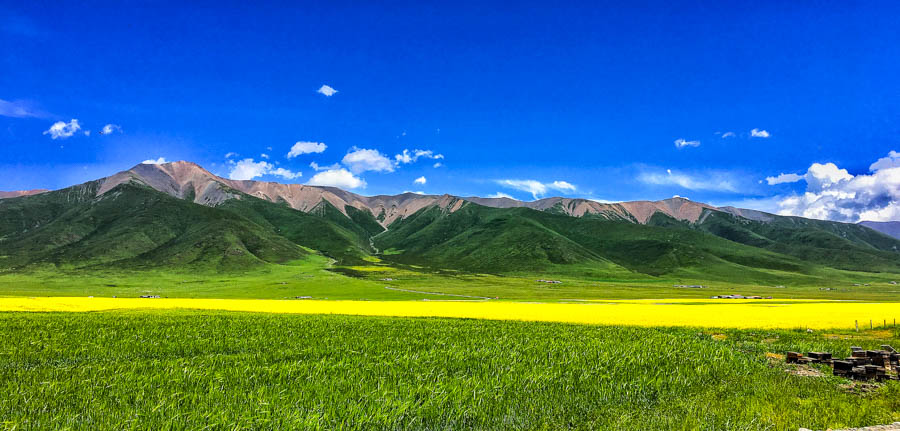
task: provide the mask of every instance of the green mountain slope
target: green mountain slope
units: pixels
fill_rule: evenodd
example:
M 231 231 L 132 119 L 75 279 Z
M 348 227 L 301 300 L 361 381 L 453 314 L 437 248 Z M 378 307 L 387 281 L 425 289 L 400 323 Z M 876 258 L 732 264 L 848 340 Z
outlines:
M 49 265 L 66 268 L 87 267 L 101 265 L 135 268 L 162 266 L 185 266 L 217 269 L 236 270 L 269 262 L 282 262 L 303 257 L 309 253 L 282 236 L 276 235 L 243 217 L 233 213 L 190 203 L 137 184 L 123 184 L 99 197 L 92 197 L 97 184 L 88 184 L 35 196 L 0 201 L 0 257 L 0 266 L 7 268 Z
M 352 264 L 364 262 L 363 258 L 369 255 L 372 251 L 369 239 L 369 231 L 341 213 L 325 200 L 315 209 L 309 213 L 304 213 L 281 204 L 276 204 L 244 194 L 241 199 L 231 199 L 215 208 L 230 212 L 248 219 L 257 225 L 265 228 L 274 235 L 283 237 L 295 243 L 317 250 L 343 264 Z M 366 221 L 363 215 L 359 215 L 358 220 Z
M 502 209 L 482 207 L 476 204 L 468 203 L 452 214 L 443 208 L 435 207 L 424 208 L 409 218 L 396 222 L 390 226 L 389 230 L 375 239 L 376 248 L 402 250 L 403 254 L 388 256 L 394 260 L 411 263 L 461 269 L 479 272 L 525 272 L 549 269 L 555 266 L 580 264 L 593 266 L 595 270 L 624 273 L 628 271 L 596 254 L 568 238 L 543 226 L 533 218 L 521 217 L 522 213 L 539 215 L 543 213 L 527 209 Z M 573 221 L 579 220 L 566 217 Z
M 860 225 L 792 217 L 775 216 L 769 221 L 756 221 L 717 211 L 708 211 L 694 227 L 732 241 L 795 257 L 805 261 L 840 269 L 877 272 L 897 270 L 900 259 L 900 241 Z
M 386 233 L 376 237 L 376 247 L 386 250 L 385 258 L 404 263 L 428 264 L 450 268 L 495 273 L 540 270 L 569 266 L 573 268 L 596 267 L 599 271 L 625 268 L 636 273 L 650 275 L 692 276 L 698 278 L 770 282 L 783 278 L 786 273 L 818 277 L 829 268 L 900 272 L 900 254 L 856 245 L 849 240 L 834 242 L 835 235 L 827 236 L 819 228 L 819 241 L 804 241 L 805 230 L 795 227 L 796 237 L 782 239 L 780 243 L 753 242 L 757 237 L 726 239 L 720 230 L 716 234 L 659 214 L 647 225 L 593 218 L 579 218 L 522 208 L 490 208 L 469 203 L 454 213 L 438 208 L 427 208 L 406 219 L 395 222 Z M 866 240 L 884 247 L 891 246 L 880 238 L 869 238 L 865 232 L 856 232 L 857 241 Z M 802 242 L 808 249 L 787 255 L 779 250 Z M 842 254 L 829 253 L 838 245 L 846 246 Z M 705 225 L 712 232 L 711 222 Z

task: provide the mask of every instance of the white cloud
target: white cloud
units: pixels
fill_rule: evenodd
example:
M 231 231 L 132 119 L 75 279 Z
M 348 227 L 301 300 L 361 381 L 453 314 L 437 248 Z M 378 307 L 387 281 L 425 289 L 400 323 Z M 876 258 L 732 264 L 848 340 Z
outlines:
M 505 193 L 499 192 L 497 192 L 493 194 L 486 197 L 491 198 L 503 198 L 514 199 L 515 201 L 515 198 Z
M 854 178 L 846 169 L 840 169 L 833 163 L 820 164 L 818 163 L 813 163 L 808 170 L 805 178 L 809 188 L 819 191 L 836 185 L 843 181 L 848 181 Z
M 394 166 L 393 162 L 377 150 L 371 149 L 362 149 L 354 147 L 342 158 L 342 163 L 350 169 L 355 175 L 366 171 L 387 172 L 394 172 Z
M 141 163 L 144 164 L 151 164 L 156 165 L 168 163 L 166 159 L 164 157 L 160 157 L 157 159 L 151 159 L 145 160 Z
M 870 165 L 869 169 L 873 172 L 877 171 L 881 169 L 886 169 L 896 167 L 900 167 L 900 152 L 895 151 L 891 150 L 887 157 L 881 158 L 874 163 Z
M 263 161 L 255 162 L 252 158 L 248 158 L 235 162 L 232 161 L 232 167 L 228 178 L 236 180 L 249 180 L 266 175 L 271 175 L 281 177 L 288 180 L 297 178 L 303 175 L 299 172 L 295 172 L 282 168 L 276 168 L 270 163 Z
M 42 118 L 47 115 L 31 108 L 28 103 L 21 101 L 7 101 L 0 98 L 0 116 L 19 118 L 27 118 L 31 117 L 36 118 Z
M 263 161 L 257 162 L 250 158 L 235 162 L 229 174 L 229 178 L 236 180 L 249 180 L 263 175 L 272 168 L 271 164 Z
M 229 152 L 225 154 L 225 157 L 226 159 L 238 156 L 238 154 L 234 152 Z
M 309 181 L 308 185 L 337 187 L 343 189 L 357 189 L 366 187 L 366 182 L 345 169 L 341 168 L 339 169 L 332 169 L 315 174 Z
M 841 169 L 833 163 L 813 163 L 804 176 L 807 183 L 806 192 L 783 198 L 778 204 L 779 214 L 851 222 L 863 220 L 880 221 L 900 220 L 900 166 L 893 165 L 900 154 L 892 151 L 887 157 L 878 160 L 870 166 L 871 174 L 852 175 L 846 169 Z
M 327 147 L 326 144 L 322 143 L 305 141 L 297 141 L 291 148 L 291 149 L 287 155 L 288 159 L 304 154 L 315 153 L 321 153 L 325 151 Z
M 755 128 L 751 130 L 751 137 L 765 138 L 769 138 L 771 136 L 770 133 L 765 130 L 762 130 Z
M 434 162 L 433 168 L 438 168 L 444 165 L 441 164 L 443 163 L 437 162 L 435 164 Z
M 678 139 L 674 141 L 675 147 L 681 149 L 681 148 L 690 147 L 696 147 L 700 146 L 700 141 L 695 140 L 693 141 L 688 141 L 684 139 Z
M 424 150 L 416 149 L 411 152 L 407 149 L 404 149 L 402 153 L 398 154 L 394 157 L 398 164 L 407 164 L 416 162 L 419 158 L 432 159 L 442 159 L 445 157 L 441 154 L 436 154 L 431 150 Z
M 398 163 L 411 163 L 413 160 L 413 156 L 407 151 L 409 150 L 404 150 L 403 153 L 395 155 L 395 159 L 396 159 Z
M 766 177 L 766 182 L 770 185 L 774 185 L 786 183 L 792 183 L 797 182 L 804 179 L 805 176 L 791 173 L 781 173 L 780 175 L 774 176 Z
M 544 183 L 534 180 L 520 180 L 507 179 L 503 180 L 498 180 L 497 183 L 506 187 L 531 193 L 534 198 L 537 199 L 541 196 L 545 195 L 550 190 L 554 190 L 562 192 L 574 192 L 577 188 L 569 182 L 559 180 L 549 183 Z
M 328 85 L 322 85 L 317 91 L 317 93 L 322 94 L 327 97 L 330 97 L 339 92 L 335 89 Z
M 104 135 L 108 135 L 113 133 L 117 131 L 120 132 L 122 131 L 121 127 L 117 125 L 113 124 L 107 124 L 101 129 L 100 134 Z
M 325 166 L 321 166 L 319 165 L 315 162 L 311 162 L 309 165 L 313 170 L 318 171 L 328 170 L 339 169 L 341 168 L 340 164 L 336 163 L 331 165 Z
M 74 135 L 81 127 L 77 119 L 71 119 L 69 123 L 61 121 L 54 123 L 48 130 L 43 132 L 44 135 L 49 134 L 52 139 L 65 139 Z
M 676 186 L 691 190 L 699 191 L 703 190 L 707 191 L 736 192 L 735 181 L 728 174 L 715 173 L 711 173 L 700 176 L 693 176 L 682 173 L 674 172 L 668 168 L 665 174 L 654 172 L 644 172 L 638 176 L 638 180 L 644 183 L 652 185 L 669 186 Z
M 557 190 L 564 191 L 575 191 L 576 187 L 570 183 L 563 181 L 555 181 L 549 185 L 549 187 Z
M 726 132 L 721 135 L 721 138 L 725 139 L 727 138 L 734 137 L 737 135 L 733 132 L 729 132 Z
M 423 185 L 426 184 L 427 180 L 426 177 L 422 176 L 420 177 L 415 179 L 414 182 L 415 184 L 419 184 Z
M 86 136 L 90 136 L 91 132 L 90 130 L 86 130 L 82 133 Z
M 425 192 L 423 191 L 414 191 L 407 190 L 403 191 L 404 195 L 406 193 L 410 193 L 420 195 L 425 195 Z
M 303 176 L 301 172 L 293 172 L 289 170 L 280 167 L 275 169 L 268 172 L 268 174 L 281 177 L 289 180 L 298 178 Z
M 264 159 L 268 159 L 271 157 L 268 154 L 264 153 L 260 154 L 260 157 Z

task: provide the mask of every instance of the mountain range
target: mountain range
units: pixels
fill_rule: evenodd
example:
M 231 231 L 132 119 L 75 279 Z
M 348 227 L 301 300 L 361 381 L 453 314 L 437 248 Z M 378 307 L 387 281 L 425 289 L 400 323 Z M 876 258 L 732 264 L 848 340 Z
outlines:
M 182 267 L 227 271 L 300 259 L 310 253 L 322 253 L 342 264 L 368 264 L 374 255 L 389 263 L 491 273 L 561 272 L 612 277 L 670 275 L 703 278 L 735 278 L 771 283 L 785 276 L 825 277 L 833 271 L 900 272 L 900 240 L 862 225 L 780 216 L 754 210 L 712 206 L 680 198 L 651 201 L 604 203 L 583 199 L 554 197 L 527 202 L 512 199 L 413 194 L 363 196 L 336 188 L 220 178 L 194 163 L 183 161 L 163 164 L 142 164 L 114 175 L 56 191 L 11 192 L 0 197 L 0 271 L 26 271 L 36 268 L 90 269 L 98 266 L 127 268 Z

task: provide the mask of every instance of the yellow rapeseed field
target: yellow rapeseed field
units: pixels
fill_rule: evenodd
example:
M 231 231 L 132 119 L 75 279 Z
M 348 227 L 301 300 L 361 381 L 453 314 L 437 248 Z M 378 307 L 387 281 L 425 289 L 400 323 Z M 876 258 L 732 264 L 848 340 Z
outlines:
M 91 298 L 78 297 L 0 297 L 0 311 L 95 311 L 125 309 L 193 309 L 280 313 L 367 315 L 374 316 L 440 317 L 563 322 L 593 324 L 649 326 L 681 326 L 737 328 L 852 328 L 857 320 L 861 327 L 868 327 L 870 320 L 880 327 L 885 320 L 891 325 L 900 314 L 900 303 L 885 303 L 832 301 L 700 300 L 675 299 L 671 300 L 629 300 L 589 301 L 574 303 L 537 303 L 486 301 L 355 301 L 188 299 Z

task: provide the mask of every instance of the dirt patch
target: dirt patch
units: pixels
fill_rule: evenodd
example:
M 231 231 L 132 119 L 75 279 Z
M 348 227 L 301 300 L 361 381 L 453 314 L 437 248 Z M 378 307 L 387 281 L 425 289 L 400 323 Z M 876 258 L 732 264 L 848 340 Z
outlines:
M 823 377 L 824 375 L 821 371 L 808 365 L 793 365 L 785 369 L 785 371 L 791 374 L 803 377 Z
M 879 388 L 878 384 L 859 381 L 850 381 L 849 383 L 841 384 L 839 387 L 846 392 L 847 392 L 859 395 L 864 395 L 875 391 Z
M 771 352 L 767 352 L 765 355 L 767 361 L 770 367 L 775 367 L 784 369 L 784 371 L 793 375 L 804 377 L 823 377 L 825 374 L 817 368 L 804 364 L 785 364 L 784 362 L 785 356 L 781 354 Z

